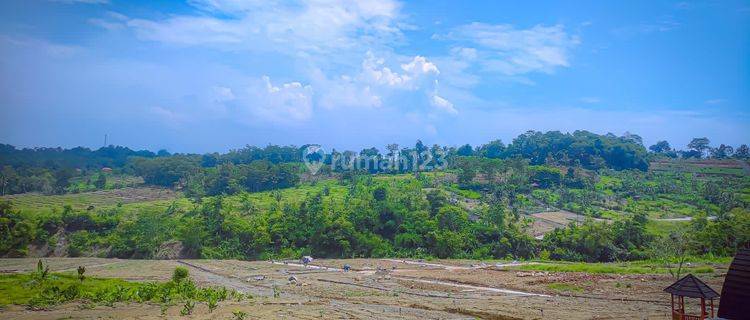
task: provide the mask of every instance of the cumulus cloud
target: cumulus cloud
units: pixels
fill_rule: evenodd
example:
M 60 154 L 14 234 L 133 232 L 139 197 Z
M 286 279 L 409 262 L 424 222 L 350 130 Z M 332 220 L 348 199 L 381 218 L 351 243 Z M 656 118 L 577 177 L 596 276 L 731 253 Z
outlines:
M 251 107 L 254 116 L 273 120 L 302 121 L 309 119 L 315 106 L 331 109 L 343 107 L 380 107 L 396 92 L 410 92 L 425 90 L 421 95 L 431 92 L 430 83 L 439 73 L 438 65 L 421 55 L 407 57 L 392 53 L 391 46 L 402 38 L 401 29 L 407 27 L 401 20 L 401 4 L 393 0 L 372 0 L 356 1 L 334 0 L 304 0 L 295 2 L 221 0 L 189 0 L 189 4 L 198 10 L 192 13 L 170 15 L 161 19 L 132 18 L 121 15 L 90 19 L 89 23 L 108 30 L 129 29 L 142 41 L 151 41 L 180 46 L 200 46 L 225 51 L 272 55 L 276 61 L 294 60 L 294 78 L 302 80 L 274 86 L 266 76 L 261 90 L 254 84 L 250 93 L 238 92 L 239 83 L 228 84 L 234 99 L 223 99 L 221 92 L 214 92 L 218 104 L 254 105 L 253 99 L 258 99 L 257 105 L 266 107 Z M 260 75 L 246 75 L 252 78 Z
M 344 75 L 331 79 L 327 79 L 324 73 L 317 71 L 314 81 L 318 89 L 319 95 L 318 102 L 322 108 L 331 109 L 342 107 L 374 108 L 382 106 L 382 98 L 373 89 L 370 85 L 358 81 L 350 76 Z
M 401 64 L 401 72 L 392 71 L 389 67 L 384 65 L 385 60 L 381 58 L 377 58 L 369 51 L 367 57 L 362 63 L 362 71 L 360 78 L 364 81 L 376 85 L 388 86 L 401 89 L 414 90 L 418 88 L 423 80 L 439 73 L 437 66 L 422 56 L 415 56 L 407 63 Z
M 250 88 L 251 99 L 247 101 L 245 107 L 249 108 L 250 112 L 264 119 L 281 122 L 307 120 L 312 116 L 312 87 L 308 85 L 303 85 L 299 82 L 294 82 L 284 83 L 278 86 L 273 84 L 268 76 L 263 76 L 262 81 L 263 85 Z
M 385 102 L 394 103 L 392 96 L 401 97 L 400 93 L 419 92 L 418 96 L 427 95 L 429 105 L 449 113 L 457 113 L 452 103 L 437 94 L 437 76 L 441 73 L 436 64 L 422 56 L 406 57 L 400 57 L 406 62 L 399 64 L 400 70 L 393 70 L 384 58 L 379 58 L 369 51 L 361 65 L 361 70 L 357 76 L 343 75 L 330 81 L 319 73 L 315 85 L 322 87 L 321 104 L 327 108 L 333 108 L 337 105 L 350 106 L 379 107 Z

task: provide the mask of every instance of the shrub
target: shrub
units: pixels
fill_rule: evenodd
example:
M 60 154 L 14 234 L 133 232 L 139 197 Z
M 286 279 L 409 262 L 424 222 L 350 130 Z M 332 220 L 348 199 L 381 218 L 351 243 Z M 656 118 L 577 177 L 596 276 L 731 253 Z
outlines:
M 189 277 L 189 272 L 187 268 L 183 267 L 176 267 L 173 273 L 172 277 L 172 281 L 179 283 L 180 282 L 185 279 Z
M 183 306 L 183 308 L 180 312 L 180 314 L 184 316 L 187 315 L 191 315 L 195 306 L 195 302 L 191 300 L 187 300 Z
M 247 315 L 249 315 L 245 312 L 240 310 L 236 310 L 232 312 L 232 313 L 234 317 L 234 320 L 242 320 L 246 319 Z
M 209 313 L 212 313 L 214 309 L 216 309 L 218 305 L 218 301 L 216 297 L 209 297 L 207 302 L 208 310 L 209 308 Z

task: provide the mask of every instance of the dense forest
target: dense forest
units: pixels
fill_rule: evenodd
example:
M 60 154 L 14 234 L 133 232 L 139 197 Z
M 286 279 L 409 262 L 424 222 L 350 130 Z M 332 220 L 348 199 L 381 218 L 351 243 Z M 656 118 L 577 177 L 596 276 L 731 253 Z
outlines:
M 480 146 L 427 146 L 418 140 L 413 147 L 387 146 L 384 155 L 376 148 L 351 151 L 305 154 L 306 146 L 247 147 L 222 154 L 172 154 L 163 150 L 156 153 L 112 146 L 96 150 L 48 148 L 22 149 L 0 144 L 0 185 L 3 195 L 36 192 L 52 196 L 129 187 L 148 186 L 173 189 L 185 195 L 172 200 L 80 208 L 65 204 L 47 209 L 14 204 L 13 200 L 0 202 L 0 256 L 24 256 L 41 247 L 53 248 L 64 243 L 69 256 L 93 255 L 127 258 L 201 257 L 210 258 L 262 259 L 309 254 L 328 257 L 369 257 L 536 258 L 581 261 L 611 261 L 656 258 L 665 253 L 726 256 L 750 240 L 750 179 L 748 173 L 690 172 L 663 168 L 676 161 L 736 159 L 747 166 L 748 146 L 733 148 L 722 144 L 714 148 L 706 138 L 695 138 L 685 151 L 675 150 L 664 140 L 646 149 L 638 135 L 599 135 L 584 131 L 570 133 L 529 131 L 505 145 L 499 139 Z M 551 208 L 565 210 L 586 218 L 582 222 L 560 227 L 540 239 L 529 232 L 534 224 L 532 213 Z M 659 220 L 676 214 L 692 218 L 677 228 L 665 228 Z M 306 170 L 304 160 L 320 161 L 325 164 L 315 176 Z

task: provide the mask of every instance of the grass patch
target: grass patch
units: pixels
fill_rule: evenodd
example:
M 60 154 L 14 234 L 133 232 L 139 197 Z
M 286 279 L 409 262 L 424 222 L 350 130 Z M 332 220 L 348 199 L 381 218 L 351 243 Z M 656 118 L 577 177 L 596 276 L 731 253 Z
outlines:
M 139 303 L 148 302 L 170 305 L 180 302 L 193 303 L 193 301 L 204 302 L 211 307 L 215 308 L 218 302 L 230 299 L 240 300 L 247 297 L 241 293 L 223 288 L 198 288 L 188 276 L 187 269 L 176 271 L 175 280 L 164 282 L 130 282 L 120 279 L 91 278 L 86 276 L 82 281 L 75 275 L 56 273 L 47 273 L 41 262 L 37 272 L 26 274 L 0 274 L 0 305 L 25 305 L 31 309 L 42 309 L 59 304 L 72 301 L 107 305 L 111 306 L 118 302 L 135 302 Z
M 674 231 L 687 227 L 691 223 L 688 221 L 664 221 L 649 219 L 646 225 L 646 231 L 654 235 L 667 235 Z
M 581 293 L 585 290 L 581 287 L 566 283 L 551 283 L 547 285 L 549 289 L 560 292 L 566 292 Z
M 656 262 L 650 261 L 638 261 L 634 262 L 614 263 L 586 263 L 546 262 L 535 264 L 531 264 L 512 267 L 513 270 L 534 271 L 561 272 L 580 272 L 596 274 L 668 274 L 669 270 Z M 694 267 L 683 267 L 683 273 L 713 273 L 714 269 L 709 266 L 698 266 Z
M 129 289 L 134 288 L 139 284 L 117 279 L 88 278 L 84 281 L 80 282 L 75 275 L 54 273 L 49 275 L 47 280 L 41 281 L 32 274 L 0 274 L 0 304 L 11 305 L 27 305 L 31 303 L 33 298 L 39 297 L 43 294 L 45 289 L 52 288 L 58 288 L 62 292 L 73 290 L 79 290 L 79 292 L 95 292 L 118 286 Z

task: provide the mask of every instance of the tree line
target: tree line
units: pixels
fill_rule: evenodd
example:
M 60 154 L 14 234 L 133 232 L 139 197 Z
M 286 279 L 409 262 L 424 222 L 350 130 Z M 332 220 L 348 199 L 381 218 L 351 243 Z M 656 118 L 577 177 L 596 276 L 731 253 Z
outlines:
M 6 144 L 0 144 L 0 195 L 33 192 L 49 194 L 81 191 L 106 185 L 106 177 L 100 172 L 105 167 L 119 174 L 140 176 L 145 184 L 183 189 L 196 196 L 234 193 L 240 190 L 257 191 L 293 186 L 305 168 L 300 164 L 305 161 L 322 162 L 321 173 L 400 173 L 449 169 L 461 164 L 456 160 L 462 157 L 475 157 L 493 159 L 526 159 L 530 165 L 550 165 L 598 170 L 605 169 L 646 171 L 653 157 L 685 158 L 748 159 L 749 148 L 744 144 L 735 148 L 723 144 L 711 148 L 708 138 L 694 138 L 688 146 L 688 150 L 674 150 L 667 141 L 660 141 L 646 149 L 640 136 L 628 133 L 619 136 L 609 133 L 601 136 L 584 130 L 571 133 L 529 131 L 518 136 L 506 145 L 499 139 L 474 147 L 468 144 L 457 147 L 436 145 L 427 146 L 420 139 L 412 146 L 402 147 L 397 144 L 388 144 L 383 154 L 377 147 L 366 148 L 358 152 L 332 150 L 327 153 L 304 154 L 307 148 L 314 145 L 292 146 L 269 145 L 264 148 L 249 146 L 224 153 L 190 154 L 171 154 L 165 150 L 154 152 L 144 150 L 136 151 L 125 147 L 109 146 L 94 150 L 80 147 L 71 149 L 49 148 L 18 149 Z M 90 188 L 74 187 L 82 179 Z
M 747 144 L 741 144 L 736 149 L 729 145 L 721 144 L 716 147 L 712 147 L 709 139 L 704 136 L 699 138 L 693 138 L 687 146 L 688 150 L 678 150 L 673 148 L 668 141 L 659 141 L 649 147 L 649 150 L 656 154 L 671 158 L 700 159 L 704 158 L 723 159 L 735 158 L 736 159 L 750 159 L 750 149 Z

